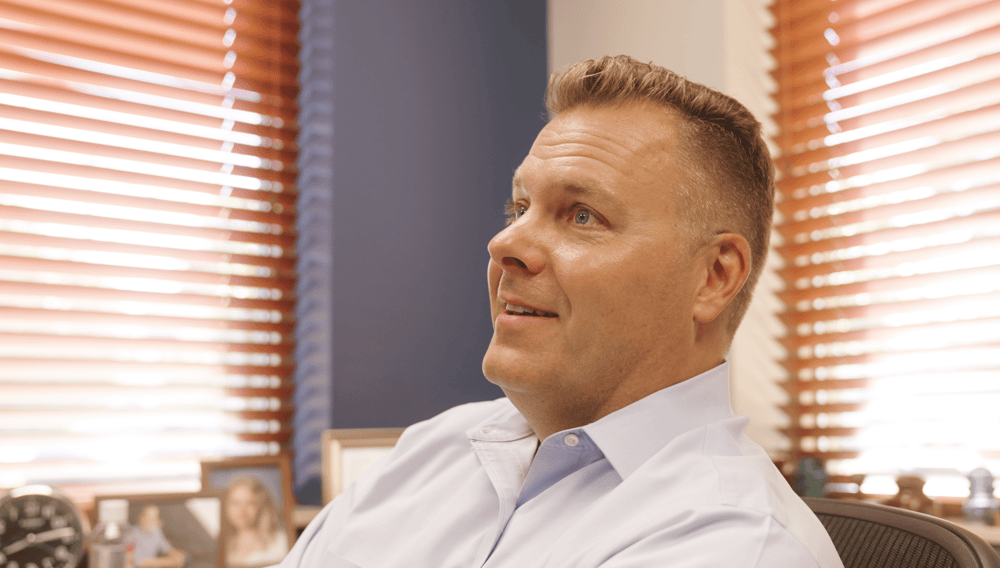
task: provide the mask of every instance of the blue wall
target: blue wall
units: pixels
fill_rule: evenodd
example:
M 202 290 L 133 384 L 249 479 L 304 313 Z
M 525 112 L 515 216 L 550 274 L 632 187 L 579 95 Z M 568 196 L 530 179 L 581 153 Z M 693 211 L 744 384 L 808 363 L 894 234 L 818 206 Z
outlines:
M 299 190 L 300 272 L 296 362 L 295 471 L 297 496 L 305 504 L 319 501 L 319 436 L 324 428 L 407 426 L 458 404 L 503 396 L 481 374 L 481 359 L 491 337 L 486 278 L 488 240 L 503 226 L 503 205 L 509 197 L 511 176 L 544 123 L 543 93 L 546 80 L 545 2 L 538 0 L 499 1 L 441 0 L 304 0 Z
M 509 197 L 511 175 L 544 123 L 543 94 L 546 80 L 545 1 L 487 2 L 462 0 L 410 1 L 345 1 L 334 3 L 333 353 L 333 428 L 405 426 L 434 415 L 458 403 L 502 397 L 502 393 L 481 376 L 481 360 L 491 336 L 486 277 L 488 240 L 503 226 L 503 205 Z
M 503 393 L 484 379 L 479 365 L 491 335 L 486 280 L 487 242 L 503 225 L 503 206 L 510 193 L 510 177 L 545 122 L 542 99 L 546 78 L 545 1 L 397 0 L 304 0 L 299 191 L 299 294 L 296 359 L 295 465 L 296 493 L 302 503 L 317 503 L 320 495 L 319 439 L 324 428 L 405 426 L 430 417 L 456 404 L 499 397 Z

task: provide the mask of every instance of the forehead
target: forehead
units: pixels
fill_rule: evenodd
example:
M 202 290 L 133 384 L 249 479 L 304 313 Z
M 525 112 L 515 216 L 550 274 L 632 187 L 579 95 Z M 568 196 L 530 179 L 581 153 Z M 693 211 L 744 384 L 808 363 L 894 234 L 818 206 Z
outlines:
M 678 131 L 675 117 L 665 108 L 647 103 L 637 103 L 620 106 L 578 107 L 563 112 L 547 124 L 538 135 L 528 155 L 514 175 L 514 191 L 524 190 L 527 184 L 544 175 L 547 181 L 556 181 L 568 191 L 584 193 L 598 189 L 606 190 L 623 185 L 662 185 L 675 177 L 678 165 Z

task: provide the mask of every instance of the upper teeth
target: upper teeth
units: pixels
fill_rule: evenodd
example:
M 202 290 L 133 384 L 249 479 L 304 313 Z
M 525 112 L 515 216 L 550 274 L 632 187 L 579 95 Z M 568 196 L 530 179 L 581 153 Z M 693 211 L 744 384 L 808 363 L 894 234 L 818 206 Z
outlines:
M 522 306 L 506 303 L 506 310 L 518 313 L 527 313 L 548 316 L 555 315 L 549 313 Z

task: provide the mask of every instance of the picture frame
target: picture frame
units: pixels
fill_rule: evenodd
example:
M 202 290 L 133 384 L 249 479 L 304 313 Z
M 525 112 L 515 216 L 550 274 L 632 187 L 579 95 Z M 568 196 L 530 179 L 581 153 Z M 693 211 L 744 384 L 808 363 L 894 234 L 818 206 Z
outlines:
M 132 548 L 133 564 L 138 567 L 145 558 L 160 558 L 163 565 L 170 568 L 216 568 L 223 565 L 223 550 L 220 543 L 224 537 L 222 523 L 222 497 L 219 493 L 202 492 L 196 493 L 100 495 L 95 498 L 95 510 L 100 510 L 102 501 L 116 499 L 128 501 L 128 520 L 130 527 L 125 536 Z
M 328 429 L 323 432 L 322 438 L 321 467 L 323 504 L 328 503 L 341 493 L 379 459 L 388 453 L 395 445 L 404 428 L 359 428 L 355 429 Z
M 269 456 L 241 457 L 215 461 L 201 461 L 202 489 L 220 494 L 222 502 L 222 518 L 223 537 L 220 541 L 221 560 L 219 568 L 257 568 L 279 563 L 289 551 L 296 538 L 296 528 L 291 521 L 295 500 L 292 490 L 292 479 L 290 457 L 284 454 Z

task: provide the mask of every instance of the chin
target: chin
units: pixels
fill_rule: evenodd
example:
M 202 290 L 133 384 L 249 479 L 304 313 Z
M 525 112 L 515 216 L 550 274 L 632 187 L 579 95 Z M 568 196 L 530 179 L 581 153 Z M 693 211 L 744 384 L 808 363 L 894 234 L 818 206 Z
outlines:
M 508 386 L 512 375 L 517 375 L 517 363 L 518 355 L 508 348 L 507 349 L 491 344 L 486 353 L 483 360 L 482 369 L 484 375 L 488 381 L 504 389 Z
M 540 368 L 536 363 L 529 366 L 523 364 L 527 357 L 510 349 L 504 349 L 491 345 L 484 358 L 482 367 L 483 373 L 487 380 L 501 388 L 505 393 L 512 392 L 532 390 L 532 385 L 539 382 L 545 374 L 540 372 Z
M 498 361 L 499 357 L 495 353 L 495 348 L 492 344 L 484 356 L 482 364 L 482 371 L 486 379 L 490 382 L 499 386 L 503 387 L 501 378 L 504 366 Z

